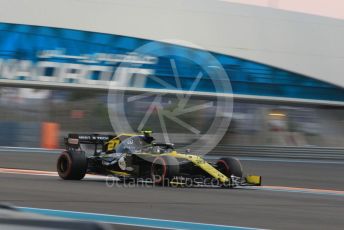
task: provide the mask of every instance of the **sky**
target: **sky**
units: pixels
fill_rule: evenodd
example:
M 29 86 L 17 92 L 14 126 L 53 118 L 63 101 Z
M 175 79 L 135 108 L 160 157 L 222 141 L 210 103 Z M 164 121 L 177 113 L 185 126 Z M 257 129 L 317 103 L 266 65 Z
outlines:
M 300 12 L 317 15 L 335 18 L 340 19 L 344 19 L 344 0 L 222 0 L 224 1 L 240 3 L 256 5 L 270 7 L 275 8 L 292 11 Z

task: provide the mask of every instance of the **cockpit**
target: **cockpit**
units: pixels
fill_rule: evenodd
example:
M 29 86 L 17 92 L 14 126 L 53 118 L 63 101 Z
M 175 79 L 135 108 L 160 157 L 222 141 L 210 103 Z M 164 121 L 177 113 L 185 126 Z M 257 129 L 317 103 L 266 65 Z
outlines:
M 154 143 L 149 140 L 144 136 L 135 136 L 128 138 L 121 142 L 116 149 L 116 153 L 121 153 L 138 154 L 145 153 L 156 154 L 160 154 L 169 152 L 173 150 L 173 145 L 171 144 L 164 144 Z

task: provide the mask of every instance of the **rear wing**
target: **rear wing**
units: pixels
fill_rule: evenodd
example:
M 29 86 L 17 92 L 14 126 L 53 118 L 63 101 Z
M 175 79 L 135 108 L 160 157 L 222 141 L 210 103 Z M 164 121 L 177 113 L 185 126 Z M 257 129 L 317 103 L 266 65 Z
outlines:
M 116 135 L 112 135 L 94 134 L 68 134 L 68 137 L 64 138 L 65 142 L 65 145 L 69 147 L 73 147 L 76 148 L 80 146 L 80 144 L 92 144 L 96 145 L 100 144 L 103 145 L 107 142 L 115 137 L 116 137 Z

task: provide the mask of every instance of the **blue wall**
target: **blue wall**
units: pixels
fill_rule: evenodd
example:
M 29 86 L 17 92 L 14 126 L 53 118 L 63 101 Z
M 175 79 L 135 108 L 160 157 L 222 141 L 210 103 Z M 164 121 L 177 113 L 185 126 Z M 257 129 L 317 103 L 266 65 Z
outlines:
M 47 59 L 37 54 L 45 50 L 63 50 L 63 53 L 69 56 L 80 56 L 87 54 L 89 58 L 98 53 L 117 54 L 126 54 L 152 41 L 143 39 L 99 33 L 56 28 L 0 23 L 0 60 L 3 66 L 11 60 L 29 60 L 33 63 L 43 62 Z M 217 53 L 211 54 L 221 63 L 230 79 L 234 93 L 239 94 L 282 97 L 325 100 L 344 101 L 344 89 L 339 87 L 304 76 L 255 62 Z M 171 51 L 171 57 L 157 57 L 157 62 L 138 65 L 139 68 L 153 69 L 156 76 L 176 87 L 169 58 L 175 59 L 181 80 L 183 89 L 189 89 L 201 67 L 188 59 L 200 58 L 205 55 L 204 51 L 159 42 L 155 42 L 156 48 L 142 55 L 160 56 L 164 49 Z M 196 90 L 214 92 L 214 86 L 205 72 Z M 80 60 L 61 57 L 50 57 L 49 61 L 60 63 L 76 63 L 84 65 L 91 65 L 91 63 L 80 63 Z M 155 81 L 147 80 L 145 87 L 152 88 L 161 88 L 162 86 Z M 97 65 L 110 66 L 114 72 L 119 64 L 115 63 L 98 62 Z M 95 80 L 99 79 L 99 74 L 95 71 L 88 78 Z M 15 80 L 31 80 L 26 76 L 15 76 Z M 6 78 L 4 68 L 1 70 L 0 64 L 0 78 Z M 46 69 L 45 76 L 53 75 L 53 70 Z M 206 64 L 206 60 L 201 61 Z M 189 58 L 179 57 L 184 56 Z

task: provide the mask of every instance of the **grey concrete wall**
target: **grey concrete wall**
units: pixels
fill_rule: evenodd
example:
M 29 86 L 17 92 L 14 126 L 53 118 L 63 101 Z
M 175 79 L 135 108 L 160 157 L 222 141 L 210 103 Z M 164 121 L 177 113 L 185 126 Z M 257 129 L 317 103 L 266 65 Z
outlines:
M 36 147 L 40 147 L 41 143 L 41 122 L 28 122 L 8 121 L 0 121 L 0 146 L 15 146 Z

